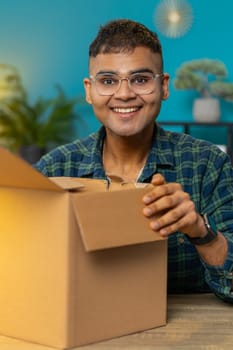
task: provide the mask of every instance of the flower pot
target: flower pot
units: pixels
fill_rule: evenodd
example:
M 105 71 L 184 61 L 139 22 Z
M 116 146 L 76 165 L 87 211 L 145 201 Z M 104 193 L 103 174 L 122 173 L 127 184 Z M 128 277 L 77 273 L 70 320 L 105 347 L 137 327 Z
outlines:
M 41 156 L 45 154 L 45 149 L 43 148 L 41 148 L 35 145 L 26 145 L 21 147 L 19 151 L 19 155 L 25 160 L 31 164 L 33 164 L 37 162 L 40 158 Z
M 220 117 L 220 104 L 218 99 L 217 98 L 213 98 L 209 97 L 211 98 L 198 98 L 194 100 L 193 107 L 193 114 L 195 121 L 200 122 L 206 122 L 213 123 L 218 121 Z

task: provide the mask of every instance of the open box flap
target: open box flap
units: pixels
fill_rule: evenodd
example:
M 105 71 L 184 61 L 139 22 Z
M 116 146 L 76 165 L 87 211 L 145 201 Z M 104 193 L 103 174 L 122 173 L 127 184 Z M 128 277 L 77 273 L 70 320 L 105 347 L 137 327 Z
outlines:
M 52 181 L 60 187 L 65 190 L 69 191 L 73 191 L 78 190 L 85 187 L 82 183 L 81 184 L 77 178 L 69 177 L 50 177 L 51 182 Z
M 45 190 L 58 191 L 62 191 L 64 190 L 46 177 L 40 173 L 25 161 L 21 158 L 15 155 L 6 149 L 0 146 L 0 162 L 1 166 L 0 175 L 0 186 L 7 187 L 13 187 L 31 189 Z
M 149 220 L 143 216 L 142 211 L 143 206 L 142 197 L 147 190 L 146 188 L 137 189 L 129 189 L 120 191 L 106 192 L 100 192 L 88 193 L 80 195 L 77 193 L 72 194 L 72 200 L 81 235 L 84 245 L 86 251 L 90 251 L 142 243 L 164 239 L 159 234 L 152 231 L 149 227 Z

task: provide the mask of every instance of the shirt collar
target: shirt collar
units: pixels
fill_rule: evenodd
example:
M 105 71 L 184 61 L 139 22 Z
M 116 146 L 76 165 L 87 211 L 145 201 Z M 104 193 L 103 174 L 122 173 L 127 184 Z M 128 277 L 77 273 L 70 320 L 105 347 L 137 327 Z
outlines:
M 174 164 L 174 160 L 172 146 L 171 142 L 169 140 L 169 134 L 166 132 L 156 124 L 155 125 L 153 136 L 152 145 L 146 164 L 142 173 L 140 177 L 140 181 L 144 181 L 149 178 L 161 168 L 173 168 Z M 106 176 L 103 165 L 102 160 L 102 151 L 104 140 L 106 136 L 106 132 L 104 127 L 101 127 L 98 132 L 91 135 L 91 141 L 90 146 L 88 152 L 84 156 L 83 161 L 89 164 L 88 168 L 84 168 L 81 171 L 80 176 L 86 177 L 101 178 L 106 178 Z
M 145 166 L 141 175 L 139 179 L 140 182 L 150 182 L 153 175 L 156 173 L 161 171 L 161 169 L 172 169 L 174 166 L 174 160 L 171 142 L 169 140 L 168 134 L 161 128 L 156 124 L 155 125 L 153 136 L 151 149 Z
M 100 178 L 106 178 L 105 172 L 103 167 L 102 158 L 102 150 L 104 141 L 106 134 L 105 129 L 106 128 L 102 127 L 97 132 L 90 135 L 90 141 L 87 147 L 83 156 L 83 160 L 82 160 L 84 164 L 88 164 L 88 167 L 83 167 L 80 171 L 79 176 L 81 177 Z
M 168 166 L 173 167 L 174 165 L 173 147 L 169 139 L 169 133 L 168 133 L 163 129 L 156 124 L 155 125 L 154 132 L 151 151 L 149 156 L 155 157 L 156 161 L 157 164 L 163 166 Z

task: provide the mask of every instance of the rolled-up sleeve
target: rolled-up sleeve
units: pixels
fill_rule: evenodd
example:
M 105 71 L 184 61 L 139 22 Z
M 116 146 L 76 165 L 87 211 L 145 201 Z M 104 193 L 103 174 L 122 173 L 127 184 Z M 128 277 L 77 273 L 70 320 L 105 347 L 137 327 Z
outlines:
M 212 291 L 220 298 L 224 300 L 233 304 L 233 290 L 232 286 L 233 282 L 233 238 L 227 236 L 228 246 L 228 253 L 224 264 L 220 266 L 214 266 L 206 264 L 202 259 L 201 261 L 204 266 L 205 270 L 205 278 L 207 283 Z

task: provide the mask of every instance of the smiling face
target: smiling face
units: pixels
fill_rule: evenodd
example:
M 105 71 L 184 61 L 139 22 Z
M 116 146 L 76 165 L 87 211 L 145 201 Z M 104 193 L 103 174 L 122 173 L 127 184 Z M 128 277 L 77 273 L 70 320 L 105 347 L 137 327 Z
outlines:
M 165 75 L 154 80 L 154 89 L 152 93 L 148 94 L 136 94 L 129 86 L 127 80 L 122 80 L 120 87 L 112 96 L 101 96 L 97 91 L 94 81 L 87 78 L 83 80 L 86 92 L 86 99 L 92 106 L 97 119 L 105 126 L 107 134 L 113 134 L 117 136 L 124 137 L 139 135 L 145 136 L 147 132 L 151 135 L 155 119 L 158 115 L 160 110 L 162 100 L 165 100 L 168 96 L 168 84 L 169 78 L 167 74 L 163 74 Z M 101 72 L 115 74 L 123 78 L 127 78 L 133 73 L 151 72 L 155 74 L 162 73 L 162 65 L 160 53 L 153 53 L 149 48 L 143 47 L 138 47 L 130 52 L 126 52 L 98 54 L 96 57 L 91 57 L 89 66 L 90 72 L 90 76 L 94 77 Z

